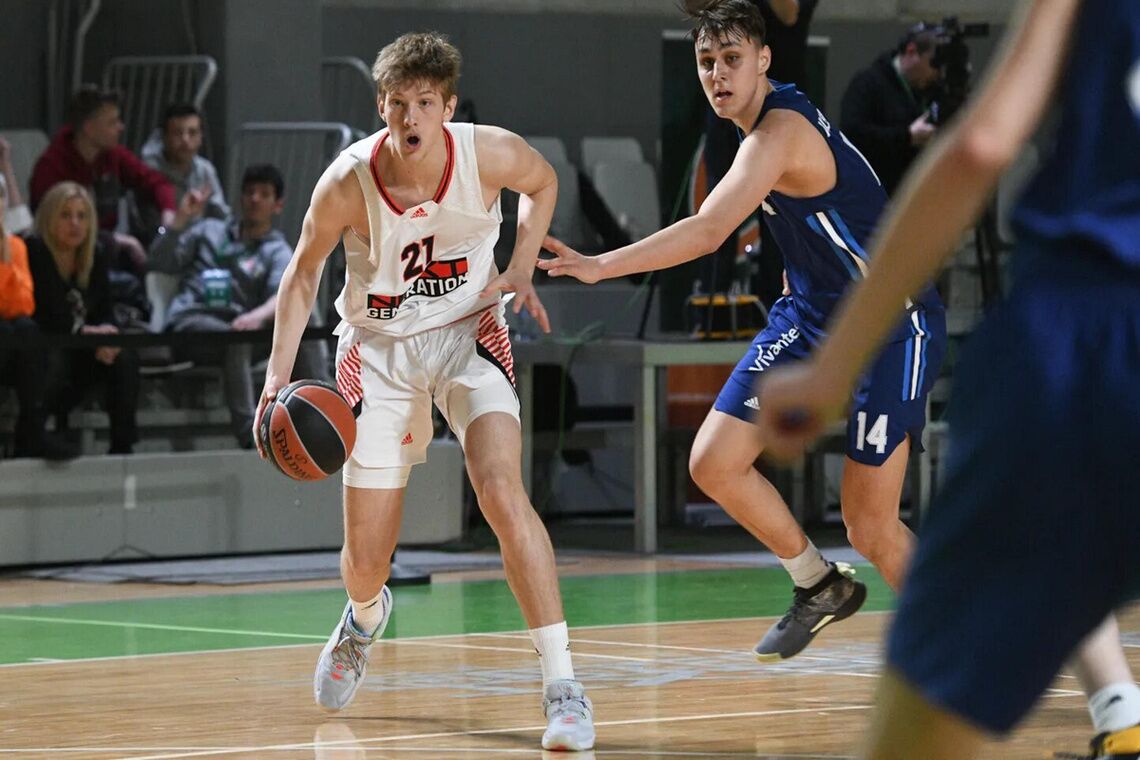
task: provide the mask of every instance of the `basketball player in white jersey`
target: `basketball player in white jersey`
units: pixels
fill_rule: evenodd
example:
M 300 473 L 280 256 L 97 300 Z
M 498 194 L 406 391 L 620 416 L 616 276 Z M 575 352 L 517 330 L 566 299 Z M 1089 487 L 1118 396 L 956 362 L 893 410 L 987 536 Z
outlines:
M 550 324 L 530 280 L 555 204 L 558 184 L 552 167 L 519 136 L 495 127 L 447 123 L 454 112 L 460 61 L 459 51 L 437 33 L 403 35 L 380 51 L 373 68 L 381 115 L 388 127 L 347 148 L 317 182 L 294 256 L 280 285 L 272 351 L 258 413 L 289 379 L 298 344 L 312 308 L 324 260 L 341 238 L 347 254 L 346 284 L 336 303 L 340 315 L 337 386 L 357 411 L 357 444 L 343 471 L 345 540 L 340 567 L 350 601 L 320 656 L 314 680 L 315 699 L 324 709 L 346 708 L 363 679 L 371 645 L 381 636 L 392 608 L 392 594 L 385 585 L 399 530 L 404 492 L 411 466 L 423 462 L 432 436 L 431 407 L 433 400 L 464 447 L 468 473 L 483 513 L 500 542 L 506 577 L 526 620 L 541 663 L 548 728 L 541 741 L 545 749 L 584 750 L 594 746 L 592 706 L 574 675 L 550 539 L 521 484 L 519 409 L 501 292 L 515 292 L 515 313 L 525 306 L 546 332 Z M 500 191 L 505 187 L 520 193 L 517 238 L 510 266 L 499 274 L 492 255 L 501 222 Z

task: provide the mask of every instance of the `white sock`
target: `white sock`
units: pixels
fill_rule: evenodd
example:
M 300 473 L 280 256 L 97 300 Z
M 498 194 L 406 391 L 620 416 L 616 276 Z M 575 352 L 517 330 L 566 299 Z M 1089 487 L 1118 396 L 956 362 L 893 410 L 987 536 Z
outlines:
M 555 680 L 574 679 L 567 625 L 565 621 L 528 630 L 539 656 L 544 688 Z
M 795 585 L 801 588 L 811 588 L 824 579 L 831 569 L 831 565 L 824 559 L 819 551 L 809 539 L 805 550 L 800 554 L 789 559 L 778 558 L 792 578 Z
M 1102 688 L 1089 697 L 1088 707 L 1096 733 L 1119 731 L 1140 724 L 1140 688 L 1135 683 L 1119 682 Z
M 352 607 L 351 622 L 358 632 L 370 637 L 379 626 L 383 615 L 383 607 L 381 601 L 382 591 L 370 600 L 362 602 L 350 599 Z

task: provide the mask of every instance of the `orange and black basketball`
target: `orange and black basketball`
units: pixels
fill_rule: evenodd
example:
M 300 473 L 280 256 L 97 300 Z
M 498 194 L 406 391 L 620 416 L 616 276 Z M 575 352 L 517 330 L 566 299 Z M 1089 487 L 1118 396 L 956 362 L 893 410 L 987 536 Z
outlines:
M 356 439 L 356 422 L 351 408 L 334 386 L 317 380 L 299 380 L 284 387 L 266 407 L 258 428 L 259 441 L 268 458 L 282 473 L 296 480 L 309 481 L 324 479 L 338 470 L 351 454 Z

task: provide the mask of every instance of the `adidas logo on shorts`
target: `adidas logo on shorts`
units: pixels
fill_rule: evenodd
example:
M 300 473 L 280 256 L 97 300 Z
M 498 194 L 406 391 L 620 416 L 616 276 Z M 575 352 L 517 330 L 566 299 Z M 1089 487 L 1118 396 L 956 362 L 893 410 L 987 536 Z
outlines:
M 758 401 L 758 397 L 751 397 L 744 402 L 745 406 L 758 411 L 760 407 Z
M 404 446 L 409 445 L 413 443 L 413 436 L 409 431 L 404 437 L 401 442 L 401 445 Z

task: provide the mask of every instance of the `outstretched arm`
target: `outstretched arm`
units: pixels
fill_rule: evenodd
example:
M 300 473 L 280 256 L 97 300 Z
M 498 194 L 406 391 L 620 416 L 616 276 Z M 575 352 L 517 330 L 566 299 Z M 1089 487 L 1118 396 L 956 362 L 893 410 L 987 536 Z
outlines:
M 615 278 L 635 273 L 665 269 L 697 258 L 713 251 L 758 207 L 784 174 L 802 136 L 799 130 L 804 126 L 799 115 L 788 112 L 774 114 L 744 140 L 730 169 L 701 206 L 697 214 L 681 220 L 635 243 L 598 256 L 584 257 L 555 239 L 548 239 L 544 246 L 558 257 L 539 261 L 538 266 L 553 276 L 571 275 L 584 282 Z
M 517 296 L 513 308 L 516 315 L 525 306 L 545 332 L 551 332 L 547 314 L 533 287 L 532 278 L 539 251 L 553 215 L 558 189 L 556 174 L 548 162 L 519 136 L 500 128 L 479 126 L 477 130 L 476 145 L 482 183 L 494 189 L 506 188 L 520 193 L 516 241 L 511 260 L 506 270 L 487 285 L 480 297 L 487 297 L 496 292 L 515 292 Z
M 789 374 L 775 373 L 764 384 L 760 420 L 769 450 L 787 457 L 799 452 L 843 406 L 853 384 L 897 319 L 902 303 L 932 278 L 966 229 L 978 216 L 998 180 L 1035 128 L 1054 92 L 1065 57 L 1062 51 L 1081 0 L 1038 0 L 1020 9 L 994 68 L 961 119 L 927 151 L 903 185 L 893 209 L 881 223 L 872 246 L 870 268 L 866 279 L 853 289 L 834 321 L 832 332 L 808 366 Z

